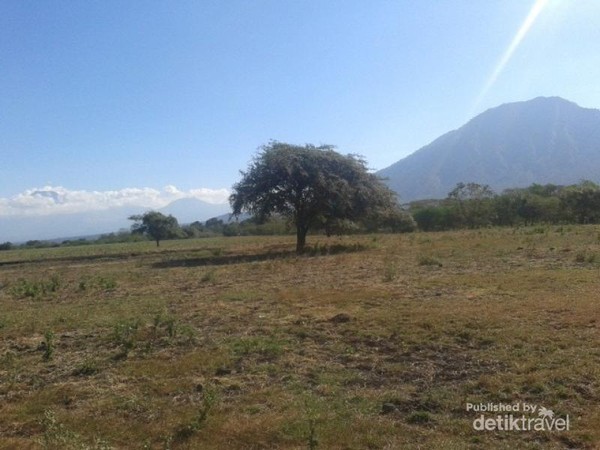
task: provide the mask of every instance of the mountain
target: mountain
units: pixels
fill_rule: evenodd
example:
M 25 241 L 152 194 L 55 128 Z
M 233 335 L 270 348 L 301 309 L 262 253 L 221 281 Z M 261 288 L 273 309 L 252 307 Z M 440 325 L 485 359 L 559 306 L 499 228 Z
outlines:
M 158 210 L 166 215 L 170 214 L 177 218 L 178 222 L 181 224 L 191 223 L 197 221 L 203 222 L 210 218 L 224 214 L 230 211 L 230 207 L 229 204 L 211 204 L 195 198 L 184 198 L 175 201 Z
M 127 217 L 142 212 L 139 208 L 125 207 L 119 207 L 106 210 L 77 213 L 33 216 L 15 216 L 3 217 L 0 222 L 0 241 L 23 242 L 29 240 L 51 240 L 76 236 L 94 235 L 118 231 L 124 228 L 129 229 L 132 222 Z
M 125 229 L 129 230 L 133 222 L 127 219 L 132 215 L 140 214 L 151 209 L 142 207 L 116 207 L 104 210 L 77 213 L 34 216 L 11 216 L 0 218 L 0 241 L 23 242 L 29 240 L 52 240 L 77 236 L 84 236 L 104 234 Z M 204 221 L 210 218 L 227 212 L 231 209 L 228 204 L 210 204 L 194 198 L 184 198 L 173 202 L 158 210 L 164 214 L 173 214 L 181 225 L 195 221 Z
M 246 212 L 242 212 L 239 216 L 233 216 L 230 211 L 229 213 L 224 214 L 217 216 L 214 217 L 215 219 L 220 220 L 224 223 L 227 224 L 237 222 L 242 222 L 252 217 L 250 213 Z
M 473 182 L 490 185 L 497 193 L 505 188 L 524 187 L 535 183 L 572 184 L 584 179 L 600 182 L 600 110 L 581 108 L 576 104 L 558 97 L 539 97 L 528 101 L 505 104 L 488 110 L 474 118 L 460 128 L 445 134 L 407 157 L 378 172 L 379 176 L 387 178 L 388 186 L 398 193 L 402 202 L 431 198 L 445 198 L 458 182 Z

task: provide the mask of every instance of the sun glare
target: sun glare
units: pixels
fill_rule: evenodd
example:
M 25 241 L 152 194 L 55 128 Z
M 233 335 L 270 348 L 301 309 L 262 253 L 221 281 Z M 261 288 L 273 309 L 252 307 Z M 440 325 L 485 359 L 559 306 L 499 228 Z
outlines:
M 527 16 L 509 45 L 496 65 L 494 70 L 478 96 L 472 108 L 472 115 L 481 102 L 485 97 L 498 78 L 501 73 L 510 60 L 512 56 L 517 49 L 540 14 L 548 3 L 548 0 L 536 0 Z

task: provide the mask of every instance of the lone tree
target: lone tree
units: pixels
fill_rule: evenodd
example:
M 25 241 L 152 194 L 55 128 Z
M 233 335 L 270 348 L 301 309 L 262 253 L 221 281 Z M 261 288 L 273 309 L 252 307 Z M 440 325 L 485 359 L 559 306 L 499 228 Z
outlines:
M 273 141 L 261 148 L 246 172 L 241 171 L 242 179 L 233 186 L 233 192 L 229 199 L 234 215 L 239 215 L 245 210 L 261 220 L 265 220 L 274 213 L 288 218 L 295 226 L 297 239 L 296 252 L 302 253 L 305 246 L 307 232 L 311 229 L 320 229 L 342 220 L 358 222 L 380 212 L 399 209 L 394 193 L 376 176 L 368 172 L 365 161 L 354 155 L 345 156 L 335 152 L 333 146 L 327 145 L 316 147 L 312 145 L 299 146 Z
M 160 240 L 174 238 L 180 236 L 181 232 L 176 218 L 171 215 L 167 216 L 159 212 L 154 211 L 150 211 L 140 215 L 134 215 L 129 217 L 129 220 L 135 221 L 131 228 L 133 233 L 144 234 L 153 239 L 158 247 Z

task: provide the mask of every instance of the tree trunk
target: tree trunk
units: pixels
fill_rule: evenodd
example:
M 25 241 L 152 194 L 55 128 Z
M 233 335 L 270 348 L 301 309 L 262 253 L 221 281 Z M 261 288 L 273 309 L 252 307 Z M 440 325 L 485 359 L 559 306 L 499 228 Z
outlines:
M 297 237 L 296 252 L 297 254 L 301 254 L 303 253 L 306 241 L 306 236 L 308 229 L 308 227 L 299 225 L 297 225 Z
M 156 239 L 156 246 L 159 247 L 159 239 Z

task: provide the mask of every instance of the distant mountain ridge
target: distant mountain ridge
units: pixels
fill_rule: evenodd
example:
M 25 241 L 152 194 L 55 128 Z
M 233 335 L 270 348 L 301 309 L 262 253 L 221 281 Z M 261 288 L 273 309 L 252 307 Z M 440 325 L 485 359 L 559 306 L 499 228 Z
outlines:
M 558 97 L 539 97 L 528 101 L 504 104 L 481 113 L 459 129 L 447 133 L 403 159 L 378 172 L 379 176 L 387 178 L 387 184 L 398 193 L 402 202 L 431 198 L 443 198 L 459 182 L 475 182 L 489 185 L 498 192 L 506 188 L 523 187 L 536 183 L 572 184 L 584 179 L 600 182 L 600 110 L 580 107 L 576 104 Z
M 59 214 L 36 216 L 12 216 L 1 218 L 0 223 L 0 241 L 23 242 L 29 240 L 51 240 L 76 236 L 91 236 L 115 232 L 121 229 L 129 229 L 132 224 L 127 218 L 132 215 L 141 214 L 153 208 L 133 207 L 129 206 L 112 208 L 104 210 L 67 214 Z M 175 201 L 164 207 L 156 210 L 166 214 L 170 214 L 177 218 L 180 225 L 197 221 L 202 222 L 231 210 L 228 204 L 211 204 L 195 198 L 184 198 Z
M 177 218 L 178 222 L 181 224 L 191 223 L 197 221 L 205 221 L 208 219 L 225 214 L 230 210 L 229 204 L 213 204 L 194 198 L 184 198 L 173 201 L 168 205 L 158 210 L 159 211 L 166 215 L 172 215 Z

